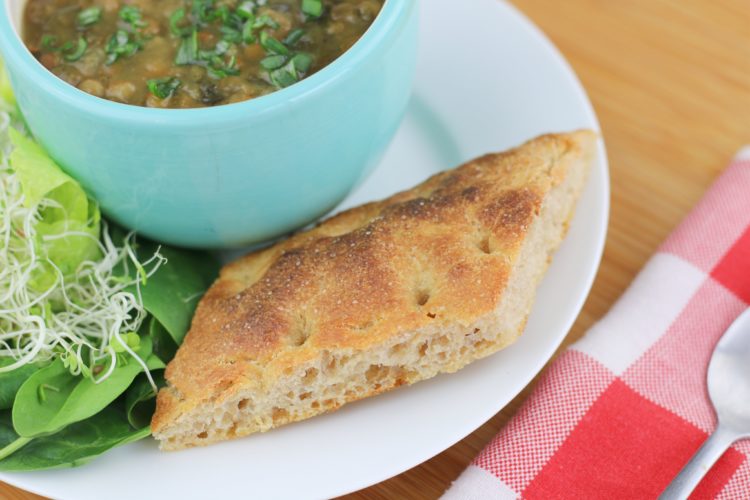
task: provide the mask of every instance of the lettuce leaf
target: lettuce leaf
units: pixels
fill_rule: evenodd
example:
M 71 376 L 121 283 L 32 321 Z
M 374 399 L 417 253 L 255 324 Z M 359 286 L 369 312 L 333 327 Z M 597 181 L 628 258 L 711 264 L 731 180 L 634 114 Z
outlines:
M 75 272 L 81 263 L 88 260 L 97 260 L 100 256 L 99 244 L 101 215 L 98 206 L 90 200 L 80 185 L 61 170 L 39 145 L 11 127 L 9 133 L 14 148 L 10 157 L 10 164 L 20 181 L 24 196 L 24 204 L 28 207 L 38 206 L 42 200 L 51 200 L 55 206 L 47 205 L 40 207 L 40 221 L 36 224 L 37 238 L 37 249 L 67 276 Z M 54 268 L 48 264 L 37 269 L 31 284 L 36 290 L 44 290 L 54 283 L 56 276 Z
M 11 108 L 15 108 L 16 102 L 7 72 L 2 64 L 0 60 L 0 100 L 6 107 Z

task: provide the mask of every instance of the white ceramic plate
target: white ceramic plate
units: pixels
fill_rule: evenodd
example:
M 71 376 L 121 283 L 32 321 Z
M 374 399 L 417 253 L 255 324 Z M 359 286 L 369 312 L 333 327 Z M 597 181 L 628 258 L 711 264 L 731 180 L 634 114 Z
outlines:
M 40 494 L 63 499 L 177 498 L 181 499 L 230 498 L 327 498 L 360 489 L 400 473 L 428 459 L 465 437 L 507 404 L 538 373 L 564 338 L 583 305 L 598 267 L 607 228 L 609 189 L 605 150 L 601 143 L 597 162 L 567 238 L 543 282 L 526 331 L 514 346 L 457 372 L 348 406 L 337 412 L 260 435 L 204 448 L 175 453 L 161 453 L 151 439 L 120 448 L 82 468 L 36 473 L 0 475 L 0 479 Z M 511 6 L 494 0 L 422 0 L 420 53 L 414 97 L 402 127 L 377 171 L 344 203 L 346 207 L 385 196 L 419 182 L 431 174 L 487 152 L 503 150 L 540 133 L 586 127 L 598 129 L 598 123 L 587 96 L 567 63 L 541 32 Z

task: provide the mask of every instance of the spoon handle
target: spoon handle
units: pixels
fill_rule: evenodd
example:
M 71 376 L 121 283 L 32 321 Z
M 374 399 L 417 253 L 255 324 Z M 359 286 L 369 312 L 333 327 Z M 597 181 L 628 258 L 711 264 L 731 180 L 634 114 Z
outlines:
M 686 500 L 697 486 L 708 471 L 725 452 L 740 436 L 719 424 L 713 433 L 704 443 L 660 496 L 658 500 Z

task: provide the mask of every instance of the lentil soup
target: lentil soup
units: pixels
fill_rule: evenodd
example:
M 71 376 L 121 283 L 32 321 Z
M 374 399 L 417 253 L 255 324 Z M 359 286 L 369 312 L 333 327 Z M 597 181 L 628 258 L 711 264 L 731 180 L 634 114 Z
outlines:
M 195 108 L 245 101 L 291 85 L 323 68 L 349 49 L 366 31 L 380 11 L 384 0 L 28 0 L 24 14 L 23 38 L 32 53 L 50 71 L 65 81 L 92 95 L 127 104 L 166 108 Z

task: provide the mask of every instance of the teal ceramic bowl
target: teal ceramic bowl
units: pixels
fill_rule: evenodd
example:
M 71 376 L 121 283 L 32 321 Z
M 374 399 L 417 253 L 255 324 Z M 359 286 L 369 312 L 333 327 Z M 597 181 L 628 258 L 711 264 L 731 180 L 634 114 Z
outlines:
M 0 48 L 20 107 L 32 132 L 57 162 L 98 200 L 104 213 L 116 222 L 162 242 L 191 247 L 231 247 L 265 241 L 307 224 L 333 208 L 372 170 L 396 131 L 408 103 L 415 66 L 417 38 L 417 2 L 413 0 L 387 0 L 374 24 L 350 50 L 324 69 L 291 87 L 250 101 L 204 109 L 153 109 L 114 103 L 82 92 L 49 73 L 26 48 L 18 36 L 23 0 L 2 0 L 6 5 L 0 11 Z

